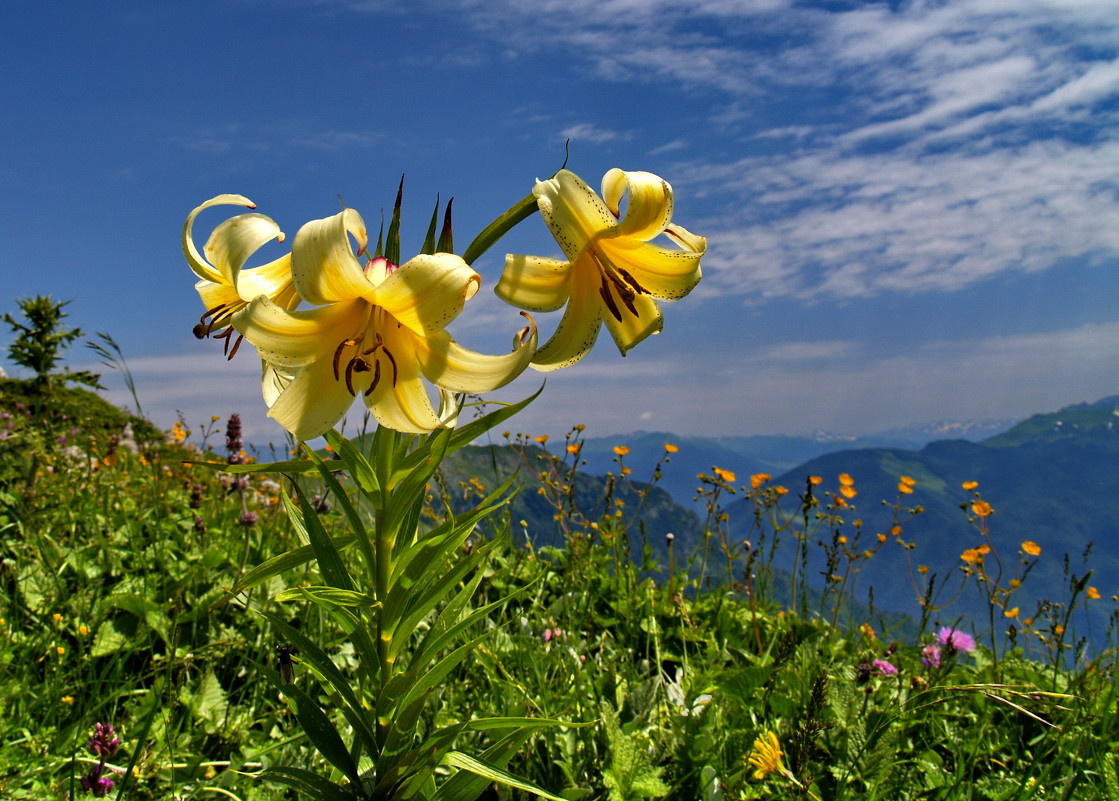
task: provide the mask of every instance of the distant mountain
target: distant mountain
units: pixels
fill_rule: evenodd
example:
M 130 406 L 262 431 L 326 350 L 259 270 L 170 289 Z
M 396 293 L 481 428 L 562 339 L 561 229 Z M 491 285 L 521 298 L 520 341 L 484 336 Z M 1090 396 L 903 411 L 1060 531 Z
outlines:
M 516 474 L 515 486 L 521 486 L 508 512 L 512 534 L 520 546 L 527 538 L 536 547 L 565 545 L 565 534 L 562 523 L 556 520 L 557 509 L 541 491 L 547 484 L 540 474 L 548 472 L 550 463 L 543 449 L 534 446 L 526 449 L 523 456 L 510 446 L 467 446 L 444 459 L 439 472 L 440 492 L 450 498 L 450 506 L 458 513 L 472 504 L 471 495 L 477 492 L 491 492 L 510 476 Z M 701 524 L 694 512 L 676 503 L 665 490 L 636 482 L 617 482 L 613 485 L 605 478 L 580 468 L 575 475 L 574 507 L 587 517 L 588 521 L 599 522 L 619 511 L 629 530 L 631 552 L 640 564 L 645 538 L 662 566 L 668 563 L 666 534 L 673 533 L 677 553 L 692 553 L 702 541 Z
M 657 484 L 669 492 L 677 502 L 686 505 L 692 504 L 698 482 L 696 477 L 700 472 L 710 474 L 715 466 L 746 476 L 758 473 L 780 474 L 800 464 L 827 453 L 864 448 L 896 448 L 917 449 L 931 441 L 949 436 L 970 440 L 979 440 L 1010 428 L 1012 422 L 1002 420 L 975 422 L 941 422 L 911 426 L 859 437 L 820 432 L 802 435 L 765 435 L 710 438 L 678 436 L 670 433 L 638 431 L 632 434 L 586 440 L 581 455 L 588 473 L 600 475 L 619 470 L 613 447 L 623 445 L 629 448 L 624 464 L 632 469 L 634 478 L 645 481 L 651 480 L 653 468 L 665 454 L 665 443 L 671 443 L 679 448 L 662 470 L 663 475 Z
M 1038 600 L 1067 601 L 1070 595 L 1064 570 L 1066 553 L 1070 572 L 1081 576 L 1093 569 L 1092 583 L 1104 597 L 1095 602 L 1094 635 L 1102 635 L 1106 617 L 1114 605 L 1108 599 L 1119 587 L 1119 395 L 1049 413 L 1035 415 L 1003 432 L 976 443 L 958 439 L 931 442 L 920 449 L 866 448 L 825 453 L 775 477 L 774 482 L 796 490 L 810 474 L 825 478 L 821 489 L 836 491 L 838 474 L 849 473 L 855 480 L 858 493 L 848 519 L 861 518 L 867 543 L 889 530 L 891 510 L 882 504 L 896 502 L 900 476 L 916 479 L 915 493 L 902 498 L 906 507 L 921 505 L 925 511 L 904 527 L 902 539 L 916 542 L 912 564 L 925 564 L 953 587 L 961 565 L 960 554 L 983 543 L 978 530 L 967 522 L 966 506 L 972 496 L 960 485 L 975 480 L 983 497 L 996 511 L 989 519 L 991 537 L 1002 557 L 1005 583 L 1016 570 L 1020 543 L 1028 539 L 1042 546 L 1041 558 L 1014 601 L 1026 617 L 1034 614 Z M 889 542 L 860 575 L 861 599 L 872 585 L 878 606 L 915 615 L 920 610 L 907 576 L 906 551 Z M 946 611 L 947 620 L 964 610 L 974 614 L 984 610 L 974 587 L 968 587 L 957 604 Z M 746 536 L 753 511 L 741 500 L 727 508 L 739 536 Z M 817 574 L 823 565 L 815 564 L 810 572 Z

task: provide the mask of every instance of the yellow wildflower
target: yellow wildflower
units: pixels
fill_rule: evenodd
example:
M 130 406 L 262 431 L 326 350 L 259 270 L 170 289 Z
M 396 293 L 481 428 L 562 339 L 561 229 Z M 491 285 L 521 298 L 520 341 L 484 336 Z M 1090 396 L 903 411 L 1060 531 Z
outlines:
M 918 569 L 919 574 L 924 575 L 928 573 L 929 569 L 928 565 L 919 565 L 917 569 Z
M 630 450 L 627 446 L 614 446 L 613 451 L 618 457 L 623 457 L 629 454 Z
M 849 499 L 854 498 L 857 494 L 857 490 L 852 486 L 846 484 L 840 487 L 840 492 L 845 498 Z
M 545 434 L 546 435 L 541 435 L 534 437 L 534 441 L 542 445 L 546 443 L 550 436 Z
M 1026 554 L 1037 557 L 1041 552 L 1041 547 L 1032 541 L 1025 541 L 1020 544 L 1022 549 Z
M 895 525 L 890 529 L 890 534 L 895 537 L 900 536 L 903 531 L 902 527 L 899 525 Z
M 810 485 L 815 486 L 819 485 L 823 482 L 823 478 L 819 476 L 813 476 L 808 476 L 808 481 Z
M 1088 598 L 1095 600 L 1099 599 L 1101 596 L 1097 588 L 1093 586 L 1088 586 L 1086 593 Z
M 877 533 L 877 538 L 880 543 L 885 543 L 888 539 L 886 535 L 882 533 Z
M 847 473 L 841 473 L 838 478 L 840 484 L 844 486 L 853 486 L 855 482 L 853 478 Z
M 778 775 L 791 779 L 795 778 L 783 762 L 783 756 L 780 743 L 775 733 L 767 731 L 755 739 L 753 747 L 748 757 L 748 762 L 757 769 L 753 775 L 755 779 L 763 779 L 772 774 Z
M 576 455 L 580 452 L 581 448 L 581 443 L 575 443 L 567 445 L 566 449 L 569 454 Z
M 978 487 L 978 482 L 974 481 L 967 481 L 962 484 L 962 488 L 968 491 L 972 491 Z
M 767 482 L 771 479 L 771 475 L 766 473 L 759 473 L 751 476 L 750 480 L 751 488 L 755 490 L 759 488 L 763 483 Z
M 735 482 L 736 478 L 736 474 L 731 471 L 716 467 L 712 469 L 718 477 L 723 481 L 727 483 Z
M 984 518 L 992 514 L 993 510 L 989 503 L 981 500 L 977 500 L 972 503 L 971 507 L 972 511 L 977 517 Z
M 61 697 L 60 701 L 64 704 L 71 705 L 74 703 L 74 697 L 68 695 Z
M 1019 607 L 1014 607 L 1009 609 L 1004 612 L 1004 616 L 1008 618 L 1014 618 L 1018 616 L 1019 612 Z
M 664 448 L 666 453 L 671 454 L 677 453 L 679 450 L 678 446 L 670 443 L 665 443 Z
M 867 638 L 872 640 L 877 639 L 876 632 L 870 624 L 863 622 L 859 628 L 861 633 Z
M 773 488 L 775 493 L 779 496 L 783 496 L 788 494 L 789 490 L 783 486 L 778 485 Z
M 79 626 L 78 631 L 79 635 L 83 636 L 87 636 L 90 632 L 90 628 L 84 624 Z
M 908 476 L 900 476 L 900 483 L 908 487 L 912 487 L 916 485 L 916 480 Z
M 961 555 L 961 560 L 968 563 L 973 563 L 981 561 L 982 557 L 978 549 L 971 548 L 964 551 Z

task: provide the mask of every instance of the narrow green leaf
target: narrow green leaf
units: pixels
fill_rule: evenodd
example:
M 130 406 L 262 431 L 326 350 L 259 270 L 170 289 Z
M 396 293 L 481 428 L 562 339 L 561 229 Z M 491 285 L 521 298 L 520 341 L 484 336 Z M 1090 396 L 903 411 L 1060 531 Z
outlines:
M 392 217 L 385 239 L 385 257 L 390 263 L 400 265 L 400 219 L 404 178 L 402 174 L 398 189 Z
M 296 716 L 308 739 L 322 755 L 326 759 L 346 775 L 356 788 L 361 786 L 360 776 L 356 764 L 338 731 L 319 705 L 307 694 L 294 684 L 282 684 L 268 672 L 269 677 L 285 696 L 294 703 Z
M 308 563 L 315 558 L 314 549 L 309 545 L 305 545 L 269 559 L 248 571 L 235 583 L 230 592 L 235 594 L 259 585 L 269 579 L 286 571 L 294 569 Z M 334 549 L 339 552 L 346 550 L 354 544 L 357 538 L 352 535 L 346 535 L 332 539 L 332 544 Z
M 445 253 L 454 253 L 452 222 L 452 207 L 454 199 L 452 196 L 448 201 L 445 211 L 442 228 L 440 234 L 436 247 L 436 252 Z
M 367 715 L 354 691 L 350 680 L 343 674 L 326 653 L 313 641 L 300 631 L 287 623 L 279 616 L 270 612 L 264 612 L 265 617 L 270 621 L 274 629 L 292 645 L 298 649 L 300 660 L 317 670 L 327 684 L 341 701 L 340 706 L 347 719 L 364 746 L 366 753 L 374 756 L 377 752 L 376 736 L 367 723 Z
M 421 254 L 431 254 L 435 253 L 435 232 L 438 221 L 439 205 L 440 201 L 438 194 L 427 232 L 420 251 Z
M 536 399 L 544 389 L 544 383 L 540 388 L 530 396 L 518 402 L 497 409 L 454 430 L 447 452 L 454 452 L 477 439 L 506 420 L 514 416 Z
M 315 468 L 313 463 L 304 459 L 300 460 L 232 465 L 222 462 L 183 461 L 184 465 L 209 469 L 234 474 L 274 473 L 279 474 L 299 474 L 313 472 Z
M 326 438 L 341 462 L 354 478 L 364 492 L 376 492 L 380 489 L 376 474 L 372 466 L 352 441 L 342 436 L 338 431 L 332 429 L 326 433 Z
M 317 801 L 354 801 L 358 796 L 344 788 L 311 771 L 293 767 L 278 766 L 267 768 L 258 775 L 260 779 L 290 787 Z
M 446 754 L 443 759 L 443 764 L 469 771 L 479 776 L 501 784 L 528 792 L 551 801 L 567 801 L 548 792 L 528 781 L 522 779 L 503 769 L 461 752 L 451 751 Z
M 339 554 L 317 515 L 311 507 L 304 491 L 297 486 L 296 489 L 300 507 L 298 512 L 285 495 L 284 502 L 292 522 L 302 529 L 315 553 L 319 568 L 327 585 L 343 589 L 353 589 L 353 582 Z
M 511 207 L 486 227 L 469 245 L 463 255 L 463 259 L 467 264 L 471 264 L 518 224 L 534 214 L 537 210 L 537 199 L 534 194 L 530 193 Z
M 320 585 L 310 585 L 286 589 L 275 596 L 275 601 L 282 602 L 297 600 L 307 600 L 321 607 L 328 607 L 332 606 L 374 608 L 381 604 L 369 595 L 355 591 Z

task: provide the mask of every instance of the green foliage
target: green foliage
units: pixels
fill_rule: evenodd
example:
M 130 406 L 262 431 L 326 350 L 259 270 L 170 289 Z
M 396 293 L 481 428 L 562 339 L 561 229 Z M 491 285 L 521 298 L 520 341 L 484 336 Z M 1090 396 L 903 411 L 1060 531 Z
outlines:
M 642 496 L 621 496 L 622 475 L 570 500 L 567 477 L 529 450 L 527 463 L 469 446 L 482 426 L 408 442 L 386 434 L 357 446 L 335 437 L 332 453 L 291 459 L 276 466 L 234 465 L 204 445 L 211 431 L 155 436 L 108 451 L 124 422 L 90 396 L 60 394 L 36 417 L 18 409 L 20 382 L 0 382 L 0 406 L 6 414 L 0 512 L 0 797 L 18 799 L 78 797 L 78 780 L 95 762 L 83 748 L 95 722 L 112 722 L 123 743 L 112 764 L 124 798 L 334 799 L 423 797 L 446 801 L 523 798 L 541 788 L 567 801 L 613 798 L 705 799 L 1078 800 L 1116 799 L 1119 724 L 1115 645 L 1053 661 L 1047 653 L 1078 638 L 1037 624 L 1041 660 L 1002 639 L 997 662 L 989 646 L 944 656 L 935 669 L 922 662 L 937 625 L 894 627 L 876 617 L 831 617 L 834 596 L 812 595 L 806 616 L 791 610 L 759 551 L 805 517 L 768 517 L 781 496 L 771 482 L 742 493 L 760 512 L 753 549 L 734 551 L 731 585 L 679 569 L 700 552 L 677 551 L 678 566 L 622 544 L 642 542 L 629 528 Z M 540 520 L 561 532 L 552 543 L 511 541 L 522 530 L 513 504 L 536 486 L 555 493 Z M 747 759 L 759 734 L 775 733 L 791 778 L 772 773 L 758 779 Z M 854 539 L 853 525 L 823 490 L 807 518 L 830 548 L 834 529 Z M 459 498 L 444 506 L 434 466 L 455 447 L 490 473 L 443 478 Z M 277 671 L 277 645 L 291 646 L 294 674 L 290 684 Z M 35 450 L 34 476 L 10 467 Z M 1051 600 L 1071 607 L 1087 603 L 1082 592 Z
M 80 329 L 63 327 L 62 320 L 68 316 L 62 309 L 71 301 L 54 302 L 50 296 L 37 296 L 20 299 L 17 303 L 24 318 L 22 322 L 8 313 L 0 315 L 0 319 L 8 324 L 15 336 L 8 348 L 9 357 L 13 362 L 34 372 L 34 386 L 39 393 L 48 391 L 53 383 L 73 382 L 93 387 L 100 387 L 99 376 L 87 371 L 73 371 L 66 369 L 60 374 L 55 374 L 55 369 L 62 356 L 62 352 L 83 335 Z

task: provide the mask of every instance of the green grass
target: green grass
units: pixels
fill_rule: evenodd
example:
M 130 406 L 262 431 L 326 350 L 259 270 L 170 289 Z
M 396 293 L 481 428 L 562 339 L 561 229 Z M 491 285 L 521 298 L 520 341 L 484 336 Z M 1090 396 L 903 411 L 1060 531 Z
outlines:
M 528 587 L 488 617 L 489 638 L 432 694 L 417 725 L 426 731 L 479 715 L 550 718 L 588 724 L 534 734 L 509 764 L 510 770 L 565 798 L 576 799 L 1073 799 L 1119 801 L 1119 718 L 1114 647 L 1090 654 L 1076 651 L 1075 610 L 1096 600 L 1070 575 L 1070 591 L 1007 641 L 1004 596 L 994 595 L 999 632 L 971 653 L 948 653 L 934 669 L 921 662 L 940 625 L 953 622 L 951 607 L 925 613 L 915 605 L 907 628 L 867 610 L 852 618 L 848 582 L 821 594 L 813 577 L 796 576 L 800 591 L 765 556 L 779 537 L 832 549 L 837 575 L 846 575 L 880 545 L 843 517 L 834 497 L 822 494 L 797 517 L 778 517 L 776 488 L 709 482 L 708 538 L 693 552 L 673 552 L 673 563 L 635 550 L 628 527 L 641 497 L 620 492 L 621 475 L 587 511 L 574 510 L 570 459 L 550 461 L 545 491 L 563 547 L 509 546 L 513 516 L 490 518 L 478 536 L 500 540 L 473 604 L 480 606 Z M 294 799 L 292 791 L 252 778 L 268 765 L 289 764 L 330 775 L 275 688 L 277 636 L 260 612 L 277 612 L 328 653 L 344 675 L 357 673 L 356 657 L 339 625 L 312 606 L 271 600 L 284 585 L 321 582 L 313 566 L 234 598 L 227 591 L 247 570 L 300 544 L 279 500 L 291 487 L 257 476 L 245 479 L 183 461 L 226 461 L 227 453 L 199 445 L 224 443 L 224 431 L 193 432 L 182 445 L 134 420 L 135 447 L 115 441 L 129 417 L 75 389 L 34 410 L 18 381 L 0 384 L 0 494 L 0 799 L 49 799 L 81 796 L 79 780 L 96 761 L 83 748 L 96 722 L 113 723 L 123 742 L 110 764 L 131 772 L 117 787 L 127 799 Z M 758 512 L 750 551 L 727 541 L 719 506 L 732 491 L 752 498 Z M 756 778 L 747 758 L 759 734 L 776 733 L 790 774 Z M 330 534 L 347 534 L 347 521 L 336 505 L 321 516 Z M 958 577 L 967 592 L 993 588 L 975 573 Z M 461 750 L 480 754 L 490 741 L 468 732 Z M 309 691 L 309 670 L 295 654 L 296 684 Z M 890 662 L 896 675 L 873 668 L 876 659 Z M 495 787 L 498 798 L 520 797 L 519 791 Z M 449 506 L 433 502 L 429 514 L 439 518 Z M 448 485 L 470 494 L 457 476 Z

